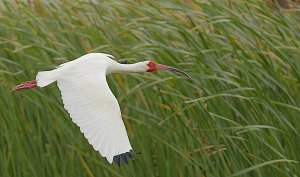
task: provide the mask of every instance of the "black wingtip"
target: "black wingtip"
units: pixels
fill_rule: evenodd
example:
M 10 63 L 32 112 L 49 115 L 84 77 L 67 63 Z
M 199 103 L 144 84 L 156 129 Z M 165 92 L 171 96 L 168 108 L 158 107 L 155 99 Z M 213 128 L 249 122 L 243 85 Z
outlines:
M 121 157 L 122 162 L 126 164 L 128 164 L 128 159 L 127 161 L 126 153 L 124 153 L 120 155 Z
M 134 151 L 132 149 L 128 152 L 127 152 L 117 155 L 113 157 L 113 162 L 116 163 L 120 168 L 120 162 L 122 161 L 123 164 L 128 164 L 128 159 L 132 159 L 134 154 L 140 154 L 140 152 L 138 153 Z
M 131 153 L 130 152 L 126 152 L 126 156 L 130 159 L 133 158 Z
M 115 162 L 120 168 L 120 155 L 117 155 L 113 157 L 114 164 Z

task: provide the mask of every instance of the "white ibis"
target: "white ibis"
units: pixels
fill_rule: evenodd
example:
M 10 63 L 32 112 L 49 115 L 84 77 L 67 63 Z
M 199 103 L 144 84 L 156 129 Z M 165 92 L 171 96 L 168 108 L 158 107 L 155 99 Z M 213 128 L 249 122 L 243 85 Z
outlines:
M 111 55 L 100 53 L 90 53 L 69 62 L 59 65 L 56 69 L 49 71 L 40 71 L 36 76 L 36 80 L 28 81 L 16 86 L 12 90 L 13 92 L 38 87 L 44 87 L 56 81 L 62 96 L 64 107 L 68 112 L 74 123 L 78 126 L 85 137 L 95 150 L 108 160 L 109 163 L 115 162 L 119 167 L 121 159 L 125 163 L 127 163 L 127 158 L 132 158 L 133 151 L 127 135 L 125 127 L 121 117 L 121 111 L 117 100 L 111 91 L 106 80 L 106 75 L 113 73 L 149 72 L 157 70 L 166 70 L 178 72 L 189 78 L 191 77 L 184 72 L 176 68 L 156 63 L 152 61 L 145 61 L 132 64 L 120 64 L 113 60 Z

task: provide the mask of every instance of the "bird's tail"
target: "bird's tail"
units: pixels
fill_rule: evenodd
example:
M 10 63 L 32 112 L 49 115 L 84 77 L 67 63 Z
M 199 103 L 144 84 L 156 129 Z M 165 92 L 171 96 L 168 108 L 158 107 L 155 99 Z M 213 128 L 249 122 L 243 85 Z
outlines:
M 38 86 L 39 87 L 44 87 L 52 83 L 57 80 L 57 71 L 55 70 L 51 70 L 53 71 L 44 71 L 38 72 L 37 77 L 36 75 L 36 80 L 28 81 L 22 83 L 14 87 L 11 91 L 12 92 L 34 88 Z
M 40 87 L 44 87 L 56 81 L 57 79 L 57 74 L 56 70 L 51 70 L 53 71 L 44 71 L 38 72 L 37 77 L 36 75 L 37 86 Z

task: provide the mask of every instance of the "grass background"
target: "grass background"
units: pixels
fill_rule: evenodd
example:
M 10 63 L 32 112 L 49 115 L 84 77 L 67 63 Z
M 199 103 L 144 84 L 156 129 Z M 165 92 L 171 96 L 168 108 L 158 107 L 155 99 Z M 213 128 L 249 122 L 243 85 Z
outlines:
M 229 6 L 226 0 L 184 1 L 177 0 L 169 1 L 101 1 L 97 2 L 64 0 L 59 2 L 33 1 L 13 1 L 3 0 L 0 6 L 0 137 L 0 176 L 5 177 L 18 176 L 22 177 L 63 176 L 139 176 L 164 177 L 187 176 L 209 177 L 238 176 L 245 176 L 263 177 L 268 176 L 297 177 L 300 173 L 300 137 L 299 133 L 300 125 L 299 117 L 300 107 L 300 57 L 300 23 L 299 5 L 295 4 L 293 10 L 285 11 L 269 6 L 262 0 L 236 0 Z M 111 165 L 90 146 L 63 108 L 59 92 L 55 84 L 43 89 L 35 89 L 14 94 L 10 93 L 11 87 L 23 81 L 34 79 L 37 72 L 41 70 L 49 70 L 60 64 L 90 52 L 100 52 L 113 54 L 119 62 L 127 60 L 131 63 L 146 60 L 151 60 L 180 68 L 191 75 L 193 82 L 178 75 L 167 72 L 145 73 L 123 75 L 115 74 L 108 77 L 110 86 L 120 103 L 123 117 L 133 149 L 143 152 L 128 164 L 120 169 L 115 165 Z

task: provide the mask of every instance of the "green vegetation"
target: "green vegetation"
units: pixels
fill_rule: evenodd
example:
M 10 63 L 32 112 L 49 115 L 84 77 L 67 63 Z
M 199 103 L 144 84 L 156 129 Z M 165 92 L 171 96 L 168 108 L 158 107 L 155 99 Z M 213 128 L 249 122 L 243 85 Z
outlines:
M 300 174 L 300 118 L 300 25 L 299 6 L 295 5 L 293 10 L 283 11 L 270 7 L 262 0 L 236 1 L 229 8 L 227 1 L 217 0 L 193 1 L 102 1 L 98 3 L 66 0 L 55 3 L 43 4 L 47 1 L 35 1 L 29 5 L 27 0 L 14 2 L 6 0 L 0 4 L 0 109 L 0 177 L 87 176 L 91 177 L 106 176 L 118 176 L 139 177 L 143 176 L 182 177 L 188 176 L 207 177 L 244 176 L 263 177 L 268 176 L 295 177 Z M 128 165 L 119 168 L 115 165 L 111 165 L 90 146 L 63 108 L 59 92 L 55 84 L 43 89 L 35 89 L 12 94 L 9 89 L 23 81 L 34 79 L 37 72 L 41 70 L 49 70 L 60 64 L 90 52 L 102 52 L 114 55 L 118 61 L 126 60 L 130 63 L 151 59 L 161 63 L 181 68 L 193 77 L 193 81 L 169 72 L 144 73 L 123 75 L 115 74 L 108 77 L 111 88 L 120 102 L 123 117 L 133 148 L 143 153 Z

